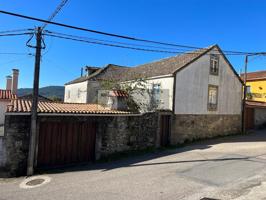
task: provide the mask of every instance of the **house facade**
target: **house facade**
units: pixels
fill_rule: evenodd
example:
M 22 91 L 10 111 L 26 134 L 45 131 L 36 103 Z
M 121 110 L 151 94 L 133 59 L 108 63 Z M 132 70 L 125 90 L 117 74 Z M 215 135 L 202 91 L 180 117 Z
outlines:
M 152 92 L 152 98 L 145 94 L 145 92 L 141 95 L 136 95 L 135 101 L 142 101 L 148 105 L 151 104 L 151 100 L 155 100 L 158 104 L 156 109 L 165 110 L 170 110 L 173 114 L 171 122 L 171 132 L 169 141 L 173 144 L 195 139 L 235 133 L 240 132 L 241 129 L 242 83 L 241 79 L 236 72 L 217 44 L 209 47 L 184 54 L 168 58 L 134 67 L 127 67 L 114 65 L 110 64 L 103 68 L 88 76 L 79 78 L 65 85 L 66 93 L 75 93 L 78 97 L 78 91 L 84 91 L 84 95 L 83 102 L 90 102 L 97 101 L 97 91 L 101 89 L 101 81 L 117 81 L 123 84 L 141 79 L 145 79 L 146 88 Z M 77 102 L 73 97 L 64 100 L 66 101 Z M 83 84 L 84 88 L 76 89 Z
M 266 102 L 266 71 L 256 71 L 258 72 L 253 72 L 247 73 L 246 86 L 247 84 L 247 95 L 248 99 L 256 101 L 261 101 Z M 243 81 L 244 79 L 244 74 L 241 74 L 241 77 Z

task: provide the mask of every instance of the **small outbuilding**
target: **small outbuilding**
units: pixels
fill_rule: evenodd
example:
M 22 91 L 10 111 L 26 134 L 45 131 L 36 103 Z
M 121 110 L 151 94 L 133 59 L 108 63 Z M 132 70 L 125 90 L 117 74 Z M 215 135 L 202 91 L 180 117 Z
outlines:
M 124 151 L 131 151 L 162 146 L 168 144 L 170 133 L 170 116 L 168 112 L 156 112 L 141 114 L 110 109 L 97 104 L 60 103 L 44 101 L 40 101 L 38 105 L 38 125 L 37 146 L 35 154 L 35 168 L 48 168 L 83 163 L 92 162 L 108 155 Z M 0 164 L 0 171 L 2 170 L 6 176 L 14 176 L 25 175 L 26 171 L 29 145 L 31 110 L 31 101 L 23 99 L 15 99 L 8 105 L 5 117 L 5 133 L 4 137 L 0 137 Z

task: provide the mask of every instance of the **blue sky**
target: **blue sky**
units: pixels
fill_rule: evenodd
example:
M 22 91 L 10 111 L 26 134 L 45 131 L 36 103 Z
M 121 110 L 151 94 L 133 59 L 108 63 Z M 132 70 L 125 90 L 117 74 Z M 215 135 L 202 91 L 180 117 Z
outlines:
M 128 0 L 70 0 L 54 20 L 60 22 L 93 29 L 141 38 L 194 46 L 205 47 L 217 43 L 222 49 L 242 51 L 266 51 L 266 29 L 265 25 L 266 15 L 266 1 L 260 0 L 223 0 L 219 1 L 207 0 L 136 0 L 132 1 Z M 103 66 L 109 63 L 121 65 L 132 66 L 171 56 L 171 54 L 157 53 L 151 53 L 100 46 L 47 37 L 45 40 L 47 47 L 44 51 L 41 65 L 40 86 L 61 85 L 79 76 L 81 67 L 85 65 Z M 20 69 L 19 87 L 32 87 L 34 58 L 26 55 L 0 55 L 0 88 L 5 88 L 5 76 L 10 74 L 12 68 Z M 61 0 L 47 0 L 43 1 L 29 0 L 0 0 L 0 9 L 47 19 Z M 28 36 L 19 36 L 17 37 L 0 37 L 0 53 L 11 52 L 22 53 L 35 52 L 25 46 Z M 24 28 L 34 28 L 42 23 L 26 20 L 0 14 L 0 31 Z M 100 36 L 94 34 L 48 25 L 47 30 L 96 38 L 116 40 L 116 39 Z M 262 70 L 266 69 L 266 57 L 255 57 L 250 60 L 249 71 Z M 244 56 L 230 56 L 229 59 L 237 71 L 243 68 Z

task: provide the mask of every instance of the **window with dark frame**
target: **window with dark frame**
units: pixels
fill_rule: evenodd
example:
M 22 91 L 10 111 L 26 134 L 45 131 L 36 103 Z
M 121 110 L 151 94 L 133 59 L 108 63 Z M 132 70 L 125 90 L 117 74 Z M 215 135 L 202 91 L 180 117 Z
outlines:
M 210 57 L 210 74 L 213 75 L 218 75 L 219 73 L 219 56 L 214 54 L 211 54 Z
M 208 110 L 212 111 L 217 110 L 218 102 L 218 86 L 210 85 L 209 84 L 208 91 Z

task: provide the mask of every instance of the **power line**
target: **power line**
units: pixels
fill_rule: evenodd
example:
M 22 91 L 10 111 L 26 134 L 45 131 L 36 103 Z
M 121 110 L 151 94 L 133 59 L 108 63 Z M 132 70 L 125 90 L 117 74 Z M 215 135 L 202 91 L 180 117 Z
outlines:
M 150 40 L 132 37 L 130 36 L 121 35 L 110 33 L 99 31 L 81 27 L 55 22 L 50 21 L 34 17 L 23 15 L 6 11 L 0 10 L 0 14 L 1 13 L 22 18 L 32 20 L 46 23 L 68 28 L 84 31 L 94 33 L 103 35 L 108 36 L 120 38 L 130 40 L 136 41 L 145 42 L 162 45 L 178 47 L 184 48 L 195 49 L 205 49 L 203 48 L 198 47 L 183 45 L 169 43 L 161 42 Z M 253 52 L 249 52 L 233 51 L 224 50 L 224 52 L 230 53 L 243 54 L 253 54 Z
M 21 32 L 29 31 L 33 31 L 35 29 L 29 29 L 31 28 L 27 29 L 16 29 L 12 30 L 0 31 L 0 34 L 7 33 Z
M 21 58 L 8 61 L 9 62 L 0 63 L 0 65 L 3 65 L 1 66 L 6 65 L 12 63 L 13 63 L 26 60 L 32 58 L 32 56 L 31 58 L 29 54 L 28 57 L 24 58 Z
M 65 5 L 68 1 L 69 0 L 62 0 L 60 4 L 58 5 L 56 9 L 48 19 L 47 21 L 51 22 L 53 19 L 60 11 Z M 46 29 L 44 28 L 49 24 L 47 22 L 43 24 L 42 29 Z
M 25 35 L 29 35 L 33 33 L 11 33 L 9 34 L 0 34 L 0 37 L 11 36 L 16 36 Z
M 158 50 L 148 49 L 133 47 L 126 46 L 113 44 L 100 42 L 95 41 L 91 41 L 83 39 L 72 38 L 70 37 L 62 36 L 51 34 L 43 34 L 45 35 L 58 38 L 71 40 L 76 41 L 88 43 L 93 44 L 103 45 L 106 46 L 122 48 L 135 50 L 146 51 L 152 52 L 165 53 L 169 53 L 176 54 L 180 52 L 167 51 L 163 50 Z
M 48 33 L 55 35 L 70 37 L 86 40 L 91 40 L 101 42 L 105 42 L 118 44 L 134 46 L 142 47 L 155 48 L 163 49 L 174 50 L 185 51 L 189 49 L 179 48 L 162 47 L 161 46 L 145 45 L 137 44 L 121 42 L 110 40 L 105 40 L 93 38 L 80 36 L 73 35 L 67 34 L 51 31 L 46 30 L 45 32 Z
M 33 55 L 29 53 L 18 53 L 8 52 L 4 53 L 6 52 L 0 52 L 0 55 Z
M 170 51 L 154 49 L 142 48 L 133 47 L 121 45 L 114 44 L 110 43 L 102 42 L 92 41 L 83 39 L 79 39 L 71 37 L 63 36 L 52 34 L 45 33 L 44 35 L 45 35 L 58 38 L 65 39 L 82 42 L 93 44 L 101 45 L 105 46 L 116 47 L 126 49 L 136 50 L 140 51 L 153 52 L 161 53 L 176 54 L 180 54 L 184 53 L 189 54 L 198 54 L 202 53 L 203 50 L 206 50 L 204 49 L 197 50 L 200 52 L 194 52 L 176 51 Z M 227 53 L 226 55 L 244 55 L 242 54 L 230 53 L 232 54 Z M 223 55 L 219 53 L 219 54 L 213 53 L 216 55 Z

